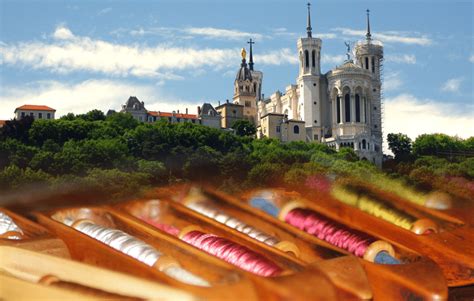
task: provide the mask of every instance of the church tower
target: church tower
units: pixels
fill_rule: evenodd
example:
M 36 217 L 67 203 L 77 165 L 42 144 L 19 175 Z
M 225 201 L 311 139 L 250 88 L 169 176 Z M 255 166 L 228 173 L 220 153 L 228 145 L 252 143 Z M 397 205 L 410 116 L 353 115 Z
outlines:
M 257 124 L 257 105 L 256 101 L 257 97 L 257 83 L 253 80 L 252 73 L 248 66 L 246 62 L 246 51 L 243 47 L 241 52 L 242 60 L 241 66 L 236 76 L 234 83 L 234 89 L 233 104 L 243 105 L 243 116 L 254 124 Z M 253 69 L 253 57 L 251 57 L 251 63 Z
M 377 155 L 376 164 L 381 166 L 382 158 L 382 144 L 383 140 L 382 125 L 382 83 L 383 59 L 383 46 L 381 42 L 372 39 L 370 24 L 370 11 L 367 9 L 367 28 L 366 39 L 357 43 L 355 50 L 357 64 L 364 69 L 370 72 L 371 76 L 371 90 L 367 99 L 368 105 L 368 116 L 371 127 L 370 133 L 373 138 L 372 149 Z
M 307 36 L 303 38 L 298 39 L 297 45 L 299 56 L 299 74 L 297 81 L 299 92 L 299 97 L 297 111 L 297 116 L 299 120 L 304 120 L 306 129 L 306 140 L 311 141 L 313 140 L 320 141 L 322 135 L 323 123 L 322 105 L 323 99 L 322 91 L 325 91 L 324 87 L 321 87 L 322 81 L 321 70 L 320 65 L 321 39 L 312 37 L 310 3 L 308 3 L 307 22 Z
M 256 102 L 262 100 L 262 91 L 263 73 L 260 71 L 254 70 L 253 51 L 253 47 L 252 47 L 255 42 L 251 39 L 247 42 L 250 46 L 249 47 L 249 69 L 251 73 L 253 82 L 254 82 L 254 89 L 256 92 Z

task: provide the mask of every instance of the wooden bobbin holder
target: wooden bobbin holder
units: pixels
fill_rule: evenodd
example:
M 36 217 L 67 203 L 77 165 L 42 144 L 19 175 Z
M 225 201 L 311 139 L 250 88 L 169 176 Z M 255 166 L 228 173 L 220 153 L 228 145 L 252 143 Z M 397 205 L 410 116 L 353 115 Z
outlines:
M 272 290 L 276 290 L 283 296 L 288 295 L 288 298 L 297 298 L 299 293 L 304 295 L 310 291 L 305 290 L 308 282 L 312 283 L 317 287 L 323 284 L 323 293 L 329 280 L 321 271 L 312 269 L 306 269 L 303 263 L 295 257 L 294 253 L 286 253 L 290 251 L 298 254 L 299 250 L 295 250 L 295 246 L 289 242 L 286 246 L 284 241 L 278 247 L 282 249 L 270 247 L 264 244 L 258 243 L 245 235 L 237 231 L 232 231 L 213 220 L 205 217 L 187 208 L 181 204 L 176 202 L 160 198 L 160 200 L 136 200 L 115 206 L 116 214 L 121 214 L 146 225 L 154 231 L 162 231 L 154 227 L 152 223 L 169 224 L 181 230 L 177 237 L 181 238 L 188 233 L 195 230 L 205 233 L 211 233 L 220 237 L 225 238 L 248 248 L 260 254 L 280 266 L 284 271 L 281 275 L 273 277 L 262 277 L 240 269 L 232 265 L 233 268 L 238 270 L 243 273 L 258 286 L 272 287 Z M 292 282 L 293 293 L 285 292 L 282 283 Z M 338 297 L 343 293 L 343 297 L 352 296 L 345 292 L 338 292 Z M 306 278 L 305 282 L 299 283 L 294 279 L 303 279 Z M 163 231 L 164 235 L 168 235 L 174 238 L 176 237 Z
M 360 263 L 353 257 L 344 255 L 337 251 L 331 246 L 327 248 L 321 245 L 310 245 L 299 239 L 299 235 L 274 226 L 259 215 L 258 210 L 243 210 L 233 204 L 219 201 L 215 202 L 206 194 L 204 199 L 200 196 L 199 200 L 210 201 L 217 208 L 230 216 L 237 218 L 247 224 L 268 234 L 278 238 L 282 241 L 281 246 L 275 246 L 271 247 L 248 236 L 236 230 L 226 226 L 212 219 L 202 215 L 183 205 L 185 199 L 173 198 L 177 195 L 183 195 L 182 190 L 186 189 L 186 186 L 176 186 L 172 188 L 177 194 L 168 194 L 168 191 L 158 191 L 157 196 L 161 199 L 165 199 L 167 195 L 175 201 L 171 203 L 180 212 L 178 216 L 183 216 L 184 212 L 191 216 L 195 216 L 203 221 L 198 225 L 202 226 L 204 222 L 221 229 L 223 235 L 234 235 L 230 239 L 234 240 L 238 239 L 241 244 L 246 241 L 254 245 L 258 245 L 265 249 L 271 250 L 275 253 L 275 247 L 279 247 L 288 254 L 285 258 L 296 261 L 307 269 L 316 267 L 327 275 L 338 289 L 342 299 L 353 298 L 368 299 L 372 298 L 372 293 L 364 271 Z M 134 215 L 139 216 L 142 208 L 147 208 L 149 203 L 154 201 L 136 201 L 142 205 L 132 205 L 133 202 L 127 205 L 125 210 Z M 298 251 L 290 252 L 288 251 L 296 245 Z M 164 210 L 154 210 L 146 209 L 150 212 L 156 212 Z M 286 242 L 290 242 L 288 246 L 282 245 Z M 294 252 L 299 252 L 295 257 Z M 186 220 L 190 219 L 186 216 Z
M 367 186 L 361 187 L 375 197 L 383 200 L 403 211 L 418 218 L 412 227 L 411 231 L 406 230 L 345 204 L 341 203 L 325 193 L 303 192 L 302 195 L 307 197 L 309 203 L 321 212 L 349 223 L 355 227 L 363 229 L 369 233 L 393 244 L 409 249 L 433 260 L 441 269 L 450 287 L 474 285 L 474 236 L 474 225 L 465 222 L 460 218 L 454 217 L 451 213 L 462 208 L 455 209 L 457 202 L 453 201 L 451 209 L 443 210 L 437 210 L 414 204 L 390 193 Z M 469 206 L 465 206 L 466 212 L 470 212 Z M 471 221 L 474 214 L 472 210 Z
M 447 294 L 446 283 L 440 270 L 432 260 L 392 241 L 388 241 L 380 237 L 394 247 L 395 256 L 405 264 L 398 265 L 385 265 L 375 264 L 362 259 L 358 259 L 359 264 L 363 265 L 374 299 L 381 298 L 385 300 L 396 300 L 402 298 L 401 293 L 408 294 L 429 300 L 445 299 Z M 258 224 L 260 229 L 266 229 L 276 231 L 280 237 L 293 237 L 294 241 L 301 251 L 301 259 L 308 264 L 313 264 L 317 262 L 321 267 L 321 257 L 326 259 L 341 260 L 341 254 L 350 254 L 345 251 L 329 244 L 284 222 L 246 204 L 246 200 L 226 194 L 207 186 L 203 190 L 204 194 L 228 213 L 233 212 L 240 212 L 239 218 L 243 219 L 244 216 L 249 216 L 248 220 L 243 220 L 250 223 L 254 221 L 254 226 Z M 320 210 L 311 202 L 307 202 L 305 198 L 305 206 L 344 224 L 344 220 Z M 365 231 L 365 228 L 355 227 L 350 223 L 345 224 L 350 227 L 360 231 Z M 172 190 L 186 189 L 186 187 L 173 187 Z M 311 249 L 320 251 L 317 257 Z M 355 278 L 351 277 L 345 283 L 350 283 Z M 292 198 L 299 194 L 291 193 Z M 161 195 L 159 190 L 156 195 Z M 333 250 L 338 252 L 327 251 Z M 334 267 L 330 268 L 334 271 Z
M 8 246 L 0 246 L 0 270 L 0 282 L 2 286 L 0 293 L 0 299 L 11 300 L 104 300 L 150 300 L 198 300 L 195 296 L 183 291 L 171 288 L 154 282 L 90 265 L 86 265 L 75 261 L 20 248 Z
M 65 244 L 45 228 L 38 224 L 14 212 L 4 208 L 0 208 L 0 211 L 10 217 L 21 230 L 23 232 L 9 231 L 0 235 L 0 246 L 12 246 L 36 251 L 66 258 L 69 258 L 69 253 Z
M 236 298 L 236 292 L 239 292 L 238 299 L 257 300 L 261 292 L 270 298 L 285 298 L 290 297 L 291 293 L 288 287 L 281 284 L 286 279 L 280 279 L 274 282 L 263 279 L 251 279 L 231 265 L 201 251 L 189 245 L 178 238 L 163 233 L 128 215 L 119 214 L 111 208 L 91 207 L 93 208 L 69 208 L 39 213 L 35 213 L 40 222 L 63 239 L 69 247 L 73 259 L 160 282 L 177 288 L 184 289 L 193 294 L 205 299 L 227 299 L 232 300 Z M 186 284 L 169 277 L 160 271 L 165 267 L 150 267 L 82 233 L 67 225 L 78 219 L 88 219 L 103 226 L 121 230 L 151 245 L 168 257 L 178 262 L 181 267 L 198 276 L 205 279 L 210 283 L 212 287 L 200 287 Z M 320 274 L 321 287 L 321 293 L 332 301 L 335 297 L 334 287 L 324 276 Z M 296 294 L 296 300 L 304 300 L 308 298 L 309 291 Z M 259 290 L 253 290 L 257 282 Z M 166 260 L 163 265 L 170 263 Z

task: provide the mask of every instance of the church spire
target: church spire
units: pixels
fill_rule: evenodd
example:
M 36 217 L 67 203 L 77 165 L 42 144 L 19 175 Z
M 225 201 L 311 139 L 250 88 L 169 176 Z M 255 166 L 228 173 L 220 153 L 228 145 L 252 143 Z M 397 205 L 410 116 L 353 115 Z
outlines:
M 370 41 L 371 39 L 370 22 L 370 11 L 371 10 L 367 9 L 367 30 L 366 37 L 367 41 Z
M 246 43 L 250 44 L 249 62 L 249 68 L 252 72 L 254 70 L 253 66 L 254 66 L 253 58 L 252 45 L 256 43 L 251 39 Z
M 307 6 L 308 10 L 307 23 L 307 37 L 310 38 L 312 37 L 312 29 L 311 24 L 310 7 L 311 5 L 308 1 Z

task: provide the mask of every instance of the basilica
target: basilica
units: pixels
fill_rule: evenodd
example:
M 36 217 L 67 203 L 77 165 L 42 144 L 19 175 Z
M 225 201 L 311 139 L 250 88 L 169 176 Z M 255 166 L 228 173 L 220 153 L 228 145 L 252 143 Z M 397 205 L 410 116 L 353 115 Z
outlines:
M 352 60 L 349 50 L 347 60 L 341 65 L 325 73 L 321 73 L 321 58 L 322 40 L 312 35 L 310 8 L 308 3 L 306 37 L 298 38 L 297 45 L 299 64 L 299 74 L 295 84 L 288 85 L 284 92 L 276 92 L 266 99 L 261 96 L 263 73 L 254 69 L 252 43 L 250 39 L 249 64 L 246 60 L 246 51 L 242 49 L 242 62 L 234 82 L 233 100 L 215 108 L 221 116 L 221 126 L 227 120 L 242 117 L 251 121 L 257 126 L 257 136 L 274 138 L 284 141 L 315 141 L 323 143 L 338 150 L 342 147 L 352 147 L 361 159 L 368 160 L 380 166 L 382 162 L 382 119 L 381 111 L 382 85 L 381 76 L 383 64 L 383 47 L 381 43 L 372 39 L 370 28 L 369 11 L 367 11 L 367 31 L 365 40 L 357 42 L 354 48 Z
M 382 162 L 382 91 L 383 47 L 381 42 L 371 39 L 369 12 L 367 9 L 367 31 L 365 39 L 356 43 L 352 53 L 348 43 L 347 59 L 343 64 L 325 73 L 321 73 L 321 58 L 322 40 L 312 35 L 310 4 L 308 4 L 306 36 L 297 40 L 297 49 L 299 74 L 295 84 L 288 85 L 283 92 L 278 91 L 266 98 L 262 95 L 263 72 L 254 69 L 253 46 L 254 42 L 250 39 L 248 62 L 246 49 L 242 49 L 242 61 L 235 78 L 232 99 L 219 104 L 215 108 L 208 102 L 197 108 L 198 115 L 188 114 L 188 108 L 185 113 L 175 112 L 149 111 L 145 109 L 144 104 L 132 95 L 120 111 L 130 113 L 140 121 L 151 122 L 163 119 L 173 123 L 190 122 L 231 131 L 235 121 L 246 119 L 257 126 L 257 138 L 267 137 L 286 142 L 296 141 L 321 142 L 337 150 L 343 147 L 351 147 L 362 160 L 367 160 L 381 167 Z

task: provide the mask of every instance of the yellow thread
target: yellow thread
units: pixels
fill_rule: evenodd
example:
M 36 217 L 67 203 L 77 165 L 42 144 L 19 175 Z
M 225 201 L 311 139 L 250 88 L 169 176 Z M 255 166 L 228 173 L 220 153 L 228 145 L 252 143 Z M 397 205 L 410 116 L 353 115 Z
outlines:
M 335 198 L 342 202 L 355 207 L 369 214 L 403 228 L 409 230 L 412 228 L 413 224 L 416 220 L 414 217 L 398 209 L 366 196 L 360 196 L 353 192 L 336 185 L 332 190 L 331 193 Z

